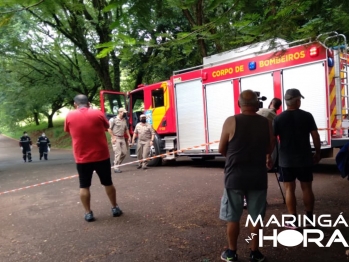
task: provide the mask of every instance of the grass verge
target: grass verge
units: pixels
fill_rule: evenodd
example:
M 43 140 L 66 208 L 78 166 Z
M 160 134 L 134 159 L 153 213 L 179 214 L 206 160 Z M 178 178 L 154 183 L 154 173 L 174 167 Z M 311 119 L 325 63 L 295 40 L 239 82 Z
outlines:
M 26 131 L 33 142 L 35 144 L 39 136 L 41 136 L 42 132 L 45 132 L 46 136 L 50 139 L 51 145 L 54 148 L 60 148 L 71 149 L 71 138 L 69 134 L 64 131 L 64 119 L 57 119 L 53 121 L 54 128 L 47 128 L 47 122 L 41 122 L 38 126 L 34 124 L 27 125 L 23 127 L 19 127 L 14 130 L 3 130 L 2 133 L 7 136 L 13 138 L 17 140 L 22 136 L 24 131 Z
M 38 138 L 44 132 L 49 139 L 52 147 L 55 148 L 72 149 L 72 142 L 71 137 L 68 133 L 64 132 L 64 119 L 57 119 L 53 121 L 54 128 L 47 128 L 47 123 L 45 122 L 39 123 L 41 124 L 37 126 L 34 124 L 27 125 L 23 127 L 19 127 L 14 130 L 2 130 L 2 134 L 17 140 L 22 136 L 24 131 L 26 131 L 31 139 L 34 146 Z M 108 143 L 110 145 L 110 135 L 106 135 Z

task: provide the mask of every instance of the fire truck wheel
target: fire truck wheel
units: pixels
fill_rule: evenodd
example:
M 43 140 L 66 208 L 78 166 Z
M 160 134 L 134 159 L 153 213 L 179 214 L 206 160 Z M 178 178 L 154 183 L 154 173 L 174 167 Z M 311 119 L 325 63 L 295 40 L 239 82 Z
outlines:
M 155 156 L 160 154 L 160 150 L 159 146 L 158 141 L 159 140 L 155 139 L 153 144 L 150 149 L 150 153 L 149 155 L 150 157 Z M 152 159 L 148 162 L 148 166 L 158 166 L 162 165 L 162 158 L 160 157 Z

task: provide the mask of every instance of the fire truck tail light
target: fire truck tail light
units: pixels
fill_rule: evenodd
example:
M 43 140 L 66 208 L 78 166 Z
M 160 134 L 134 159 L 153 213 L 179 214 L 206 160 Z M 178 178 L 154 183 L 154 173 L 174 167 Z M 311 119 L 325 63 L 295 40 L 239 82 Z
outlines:
M 334 137 L 336 137 L 336 133 L 338 133 L 334 130 L 331 131 L 331 136 Z
M 256 62 L 249 62 L 249 66 L 248 64 L 249 68 L 249 70 L 255 70 L 256 68 Z
M 312 49 L 311 47 L 309 51 L 310 57 L 314 57 L 318 56 L 319 52 L 319 48 L 317 47 L 312 47 Z

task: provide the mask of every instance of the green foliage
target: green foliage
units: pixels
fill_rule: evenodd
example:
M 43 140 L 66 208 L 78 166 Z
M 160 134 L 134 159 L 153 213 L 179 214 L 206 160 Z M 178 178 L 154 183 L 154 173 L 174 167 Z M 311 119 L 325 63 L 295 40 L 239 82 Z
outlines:
M 27 19 L 29 15 L 21 13 L 10 25 L 0 32 L 0 43 L 6 43 L 0 46 L 0 53 L 4 59 L 0 66 L 0 77 L 5 80 L 0 83 L 0 88 L 1 94 L 0 99 L 3 103 L 0 106 L 1 113 L 0 118 L 2 122 L 9 126 L 16 126 L 17 122 L 24 121 L 30 122 L 34 121 L 34 116 L 40 113 L 46 116 L 49 120 L 48 125 L 51 126 L 50 120 L 55 112 L 64 106 L 72 103 L 72 98 L 78 93 L 85 93 L 92 102 L 97 95 L 101 84 L 96 73 L 79 52 L 68 42 L 60 34 L 53 38 L 54 32 L 41 24 L 36 24 L 34 20 Z
M 7 14 L 3 16 L 0 22 L 0 27 L 5 26 L 9 24 L 14 14 L 12 13 L 8 14 Z
M 306 38 L 314 38 L 324 32 L 336 31 L 349 37 L 349 1 L 337 0 L 157 0 L 150 1 L 138 0 L 108 0 L 92 1 L 70 0 L 7 0 L 0 2 L 0 54 L 2 58 L 0 65 L 0 76 L 3 81 L 0 84 L 0 120 L 8 126 L 15 126 L 22 121 L 33 121 L 33 115 L 40 113 L 48 118 L 61 107 L 72 102 L 72 97 L 77 93 L 84 93 L 98 105 L 98 90 L 103 89 L 121 91 L 131 90 L 141 83 L 147 84 L 169 79 L 174 71 L 200 65 L 204 57 L 250 44 L 278 37 L 290 41 Z
M 15 139 L 19 139 L 23 134 L 25 130 L 31 138 L 33 142 L 33 146 L 35 146 L 36 141 L 39 136 L 41 136 L 42 132 L 45 132 L 46 136 L 50 139 L 51 144 L 53 148 L 71 148 L 71 139 L 70 135 L 63 130 L 64 120 L 59 119 L 54 122 L 55 127 L 47 129 L 47 123 L 43 122 L 38 126 L 31 124 L 24 126 L 5 130 L 1 127 L 1 133 Z

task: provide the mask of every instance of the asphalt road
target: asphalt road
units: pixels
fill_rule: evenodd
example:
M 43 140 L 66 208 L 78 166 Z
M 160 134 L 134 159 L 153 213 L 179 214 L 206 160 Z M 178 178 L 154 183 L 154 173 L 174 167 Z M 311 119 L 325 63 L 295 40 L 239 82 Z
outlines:
M 137 170 L 134 164 L 122 168 L 123 174 L 113 174 L 113 180 L 117 190 L 118 202 L 125 215 L 114 219 L 110 212 L 110 205 L 97 177 L 93 178 L 92 193 L 92 209 L 97 220 L 92 223 L 85 222 L 83 217 L 84 213 L 78 194 L 78 181 L 77 177 L 6 193 L 6 191 L 77 175 L 71 150 L 54 149 L 50 152 L 48 161 L 40 161 L 37 149 L 33 149 L 33 163 L 23 163 L 17 142 L 0 135 L 0 261 L 68 261 L 116 261 L 120 262 L 137 261 L 199 261 L 203 262 L 220 261 L 220 254 L 226 248 L 225 223 L 218 219 L 220 200 L 223 189 L 223 160 L 210 161 L 203 164 L 196 164 L 184 158 L 171 164 L 146 170 Z M 316 167 L 314 190 L 316 198 L 316 215 L 329 214 L 333 223 L 341 212 L 349 225 L 349 181 L 340 177 L 332 160 L 328 160 Z M 296 261 L 348 261 L 345 255 L 345 248 L 342 243 L 334 243 L 329 247 L 319 247 L 314 242 L 305 247 L 301 244 L 292 248 L 281 245 L 272 248 L 272 241 L 265 241 L 265 245 L 261 250 L 267 257 L 269 261 L 281 262 Z M 273 215 L 279 218 L 287 212 L 274 174 L 269 174 L 268 207 L 265 222 Z M 249 249 L 245 239 L 249 234 L 245 227 L 246 211 L 244 212 L 241 222 L 238 254 L 241 261 L 248 261 Z M 340 223 L 336 228 L 320 228 L 324 233 L 324 239 L 320 242 L 326 245 L 335 229 L 339 230 L 349 244 L 349 229 Z M 303 212 L 302 197 L 298 186 L 297 195 L 299 213 Z M 265 229 L 264 235 L 272 235 L 273 229 L 284 230 L 273 224 Z M 126 162 L 133 160 L 129 157 Z

